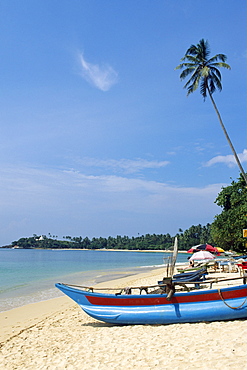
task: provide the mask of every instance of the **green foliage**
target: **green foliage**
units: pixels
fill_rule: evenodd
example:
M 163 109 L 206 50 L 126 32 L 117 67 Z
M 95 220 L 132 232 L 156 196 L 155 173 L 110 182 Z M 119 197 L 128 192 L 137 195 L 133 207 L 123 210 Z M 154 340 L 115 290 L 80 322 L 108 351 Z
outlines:
M 192 225 L 189 229 L 184 231 L 185 232 L 179 235 L 178 234 L 178 238 L 179 248 L 181 250 L 186 250 L 193 246 L 200 244 L 211 243 L 210 229 L 210 225 L 209 222 L 206 226 L 198 225 L 196 226 Z
M 231 67 L 227 64 L 225 62 L 227 58 L 225 54 L 217 54 L 213 57 L 209 59 L 210 51 L 208 41 L 201 39 L 197 45 L 191 45 L 189 49 L 186 51 L 185 55 L 181 60 L 183 63 L 176 67 L 176 69 L 184 69 L 180 76 L 181 79 L 184 79 L 190 75 L 191 76 L 185 86 L 183 87 L 187 89 L 187 95 L 193 93 L 200 85 L 200 92 L 205 99 L 207 95 L 207 91 L 212 95 L 216 89 L 222 90 L 221 79 L 221 73 L 217 68 L 221 67 L 231 69 Z
M 169 234 L 154 234 L 138 235 L 138 237 L 119 236 L 115 237 L 109 236 L 107 239 L 102 237 L 89 239 L 88 237 L 83 238 L 80 236 L 78 237 L 64 236 L 62 240 L 53 239 L 49 233 L 49 237 L 44 236 L 38 236 L 34 234 L 33 237 L 25 238 L 21 238 L 17 241 L 12 242 L 12 246 L 18 246 L 25 249 L 30 248 L 69 249 L 107 249 L 148 250 L 168 250 L 173 248 L 174 241 L 175 237 L 173 237 Z M 208 224 L 205 226 L 193 226 L 184 232 L 180 229 L 177 235 L 179 239 L 179 250 L 188 250 L 191 246 L 203 243 L 210 242 L 210 225 Z
M 247 242 L 243 237 L 243 229 L 247 229 L 247 190 L 245 182 L 241 174 L 237 182 L 233 181 L 230 186 L 223 188 L 214 202 L 219 206 L 222 207 L 222 213 L 216 216 L 211 226 L 211 234 L 213 241 L 226 250 L 232 249 L 236 251 L 244 253 L 247 252 L 246 243 Z

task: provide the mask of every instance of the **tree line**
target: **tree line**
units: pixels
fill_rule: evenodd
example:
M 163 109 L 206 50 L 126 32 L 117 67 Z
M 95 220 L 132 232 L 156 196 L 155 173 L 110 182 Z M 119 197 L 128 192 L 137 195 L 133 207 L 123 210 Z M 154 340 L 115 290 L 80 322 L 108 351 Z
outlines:
M 122 236 L 118 235 L 115 237 L 110 236 L 107 238 L 102 237 L 89 239 L 88 236 L 84 238 L 80 236 L 74 237 L 68 236 L 64 236 L 62 241 L 45 235 L 37 236 L 35 233 L 32 237 L 22 238 L 16 241 L 12 242 L 12 247 L 17 246 L 21 248 L 33 248 L 56 249 L 101 249 L 144 250 L 165 250 L 172 249 L 174 242 L 175 236 L 171 236 L 170 234 L 153 234 L 139 235 L 136 237 Z M 187 249 L 190 246 L 206 242 L 208 240 L 209 236 L 210 225 L 205 226 L 199 225 L 190 227 L 189 229 L 184 232 L 180 229 L 180 231 L 177 235 L 179 239 L 179 250 Z

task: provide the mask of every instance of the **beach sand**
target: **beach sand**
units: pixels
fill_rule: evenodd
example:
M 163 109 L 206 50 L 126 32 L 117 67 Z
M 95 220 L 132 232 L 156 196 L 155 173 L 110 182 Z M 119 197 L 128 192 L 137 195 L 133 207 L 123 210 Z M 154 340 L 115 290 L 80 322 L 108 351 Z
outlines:
M 41 369 L 60 370 L 115 369 L 119 370 L 130 369 L 225 369 L 247 369 L 247 320 L 239 320 L 223 322 L 185 324 L 120 326 L 103 323 L 95 320 L 84 313 L 76 303 L 64 296 L 60 298 L 33 304 L 0 313 L 0 340 L 1 344 L 0 361 L 0 369 L 37 370 Z M 128 277 L 105 283 L 100 283 L 101 287 L 116 287 L 133 286 L 155 284 L 164 277 L 164 269 L 157 269 L 151 272 Z M 231 274 L 236 278 L 238 274 Z

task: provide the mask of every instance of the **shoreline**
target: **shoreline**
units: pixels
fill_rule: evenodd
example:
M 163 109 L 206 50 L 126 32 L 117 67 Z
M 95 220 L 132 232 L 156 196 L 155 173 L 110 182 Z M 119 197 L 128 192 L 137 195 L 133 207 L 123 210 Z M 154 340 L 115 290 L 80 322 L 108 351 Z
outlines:
M 8 310 L 0 312 L 0 327 L 2 328 L 0 332 L 0 344 L 4 341 L 9 340 L 19 334 L 24 330 L 26 330 L 46 318 L 47 318 L 48 313 L 50 317 L 62 309 L 75 307 L 84 313 L 79 306 L 69 298 L 62 294 L 62 296 L 28 304 Z M 100 288 L 113 288 L 120 289 L 125 286 L 132 285 L 136 285 L 137 281 L 155 277 L 157 274 L 157 279 L 164 275 L 164 268 L 153 268 L 149 271 L 130 274 L 116 278 L 109 280 L 100 281 L 93 286 Z
M 159 249 L 154 250 L 136 249 L 108 249 L 104 248 L 98 249 L 76 248 L 55 248 L 57 249 L 49 248 L 17 248 L 11 247 L 13 248 L 8 248 L 0 247 L 0 249 L 2 248 L 6 249 L 29 250 L 47 250 L 66 251 L 104 251 L 115 252 L 113 251 L 120 252 L 149 252 L 168 253 L 173 253 L 173 250 L 157 250 Z M 185 250 L 178 250 L 178 253 L 187 253 L 187 251 Z
M 0 305 L 0 314 L 11 310 L 32 304 L 50 300 L 56 298 L 63 297 L 63 293 L 54 287 L 56 282 L 68 283 L 87 286 L 95 286 L 104 281 L 107 284 L 112 280 L 116 281 L 120 279 L 129 277 L 134 276 L 138 274 L 148 272 L 154 270 L 162 268 L 164 272 L 164 265 L 152 265 L 150 266 L 141 266 L 118 269 L 108 270 L 97 270 L 93 271 L 93 275 L 91 274 L 85 277 L 85 275 L 81 281 L 80 273 L 78 273 L 77 277 L 73 276 L 72 279 L 64 278 L 53 279 L 48 288 L 47 283 L 46 283 L 42 290 L 39 291 L 33 290 L 28 293 L 26 293 L 22 296 L 19 295 L 15 297 L 7 298 L 5 303 L 5 298 L 2 297 L 2 301 Z M 7 301 L 10 300 L 10 303 Z
M 9 370 L 47 369 L 52 370 L 64 369 L 73 370 L 89 370 L 93 368 L 102 370 L 117 369 L 151 369 L 182 370 L 186 367 L 193 369 L 227 369 L 237 368 L 241 370 L 247 369 L 245 359 L 247 348 L 247 320 L 241 320 L 206 323 L 206 322 L 187 324 L 119 326 L 100 322 L 86 315 L 80 307 L 68 297 L 64 296 L 36 303 L 31 304 L 0 313 L 0 322 L 1 362 L 4 369 Z M 127 286 L 153 285 L 164 276 L 164 268 L 154 269 L 148 272 L 141 272 L 137 274 L 99 283 L 97 287 L 121 288 Z M 227 276 L 236 276 L 236 272 L 231 275 L 227 272 Z

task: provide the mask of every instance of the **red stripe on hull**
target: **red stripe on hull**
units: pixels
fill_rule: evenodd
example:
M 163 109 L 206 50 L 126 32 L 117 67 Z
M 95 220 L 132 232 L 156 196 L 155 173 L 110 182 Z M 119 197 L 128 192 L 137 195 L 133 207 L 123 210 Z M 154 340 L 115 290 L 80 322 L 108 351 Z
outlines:
M 119 296 L 120 297 L 109 297 L 86 295 L 87 300 L 93 305 L 108 306 L 147 306 L 186 303 L 203 302 L 221 300 L 221 298 L 218 291 L 212 293 L 198 294 L 191 295 L 190 293 L 179 296 L 174 296 L 169 302 L 166 298 L 166 296 L 159 296 L 153 297 L 143 296 L 139 298 L 129 297 L 127 298 Z M 221 292 L 222 297 L 224 300 L 229 299 L 233 299 L 245 297 L 247 296 L 247 288 L 242 288 L 244 289 L 225 291 Z

